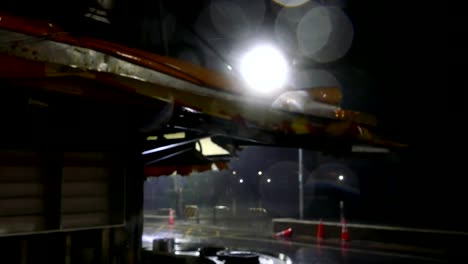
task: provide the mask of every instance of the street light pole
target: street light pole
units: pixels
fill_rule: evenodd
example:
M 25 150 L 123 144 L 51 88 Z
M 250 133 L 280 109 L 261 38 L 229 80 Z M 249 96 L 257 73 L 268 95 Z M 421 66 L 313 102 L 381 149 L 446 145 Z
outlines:
M 304 217 L 304 213 L 303 194 L 303 152 L 301 148 L 299 148 L 298 151 L 298 175 L 299 195 L 299 215 L 300 219 L 303 219 Z
M 340 212 L 340 221 L 343 221 L 344 217 L 344 202 L 341 200 L 339 204 Z

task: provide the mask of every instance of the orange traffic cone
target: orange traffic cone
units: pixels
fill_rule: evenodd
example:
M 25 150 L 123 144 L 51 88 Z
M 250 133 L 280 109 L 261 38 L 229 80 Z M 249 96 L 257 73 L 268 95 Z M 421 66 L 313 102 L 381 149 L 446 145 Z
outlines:
M 324 237 L 324 229 L 322 220 L 321 218 L 318 226 L 317 229 L 317 240 L 322 240 Z
M 290 237 L 292 234 L 292 228 L 288 228 L 288 229 L 281 231 L 275 234 L 275 237 Z
M 346 221 L 344 217 L 342 220 L 341 240 L 344 241 L 348 241 L 350 240 L 350 236 L 346 225 Z
M 168 224 L 170 225 L 174 225 L 175 220 L 174 219 L 174 211 L 173 209 L 169 209 L 169 213 Z

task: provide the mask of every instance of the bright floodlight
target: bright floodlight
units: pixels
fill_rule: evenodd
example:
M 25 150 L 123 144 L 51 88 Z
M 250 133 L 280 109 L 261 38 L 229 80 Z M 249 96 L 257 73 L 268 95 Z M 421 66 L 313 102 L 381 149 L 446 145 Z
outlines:
M 258 171 L 258 175 L 262 175 L 262 171 Z
M 258 46 L 247 53 L 241 60 L 240 71 L 242 76 L 252 90 L 258 93 L 269 93 L 279 89 L 285 84 L 287 76 L 288 68 L 287 61 L 279 51 L 271 46 L 266 45 L 262 46 Z
M 268 177 L 267 182 L 270 183 L 271 181 L 270 177 L 269 179 Z
M 239 183 L 243 183 L 243 179 L 239 179 Z
M 338 179 L 341 181 L 345 180 L 344 179 L 344 176 L 343 175 L 339 175 Z

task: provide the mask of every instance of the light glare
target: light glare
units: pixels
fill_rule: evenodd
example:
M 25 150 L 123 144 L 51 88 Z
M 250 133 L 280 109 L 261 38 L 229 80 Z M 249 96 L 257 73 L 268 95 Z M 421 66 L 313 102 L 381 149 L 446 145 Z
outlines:
M 288 68 L 287 61 L 279 51 L 273 47 L 265 45 L 266 46 L 258 46 L 247 53 L 242 59 L 240 69 L 241 74 L 251 89 L 259 93 L 269 93 L 279 89 L 285 84 L 287 76 Z

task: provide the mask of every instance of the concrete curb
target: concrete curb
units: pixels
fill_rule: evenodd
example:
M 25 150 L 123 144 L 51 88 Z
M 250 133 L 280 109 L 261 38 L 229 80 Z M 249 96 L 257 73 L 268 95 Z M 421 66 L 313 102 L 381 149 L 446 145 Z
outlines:
M 437 249 L 442 249 L 452 247 L 455 245 L 464 245 L 468 244 L 468 233 L 464 232 L 408 228 L 387 226 L 368 225 L 348 223 L 347 225 L 350 235 L 352 241 L 369 241 L 413 246 Z M 319 221 L 311 221 L 292 219 L 273 219 L 273 231 L 276 232 L 289 228 L 293 228 L 293 236 L 307 236 L 311 238 L 316 238 Z M 333 222 L 323 222 L 325 239 L 339 239 L 341 232 L 341 223 Z

